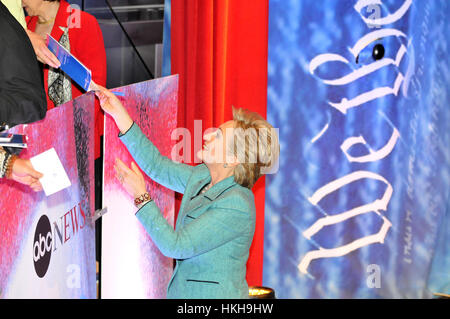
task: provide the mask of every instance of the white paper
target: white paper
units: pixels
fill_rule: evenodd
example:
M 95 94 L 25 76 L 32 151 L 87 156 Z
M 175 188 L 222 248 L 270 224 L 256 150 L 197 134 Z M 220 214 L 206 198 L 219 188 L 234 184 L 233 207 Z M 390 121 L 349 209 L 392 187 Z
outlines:
M 32 165 L 34 169 L 43 174 L 43 176 L 40 180 L 40 182 L 46 195 L 49 196 L 72 185 L 61 162 L 54 148 L 51 149 L 40 154 L 30 159 Z

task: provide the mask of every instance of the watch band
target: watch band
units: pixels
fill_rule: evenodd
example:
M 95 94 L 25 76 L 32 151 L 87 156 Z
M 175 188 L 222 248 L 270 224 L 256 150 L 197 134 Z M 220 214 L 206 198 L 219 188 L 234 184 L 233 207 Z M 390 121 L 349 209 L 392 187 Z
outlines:
M 10 179 L 12 174 L 12 168 L 16 159 L 18 158 L 17 155 L 11 155 L 7 161 L 5 172 L 4 178 L 5 177 L 9 179 Z
M 6 177 L 7 170 L 10 158 L 12 156 L 1 148 L 0 149 L 0 178 L 2 178 Z
M 143 204 L 147 202 L 152 200 L 148 192 L 145 193 L 135 198 L 134 201 L 135 206 L 139 208 L 143 206 Z

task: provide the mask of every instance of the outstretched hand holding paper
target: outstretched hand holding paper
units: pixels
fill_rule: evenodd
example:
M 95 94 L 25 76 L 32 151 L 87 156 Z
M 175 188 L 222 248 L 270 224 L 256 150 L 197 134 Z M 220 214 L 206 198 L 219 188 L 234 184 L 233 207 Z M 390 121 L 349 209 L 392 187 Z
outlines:
M 44 177 L 40 178 L 40 182 L 44 191 L 47 197 L 72 185 L 57 154 L 54 148 L 51 149 L 40 154 L 30 159 L 32 165 L 34 169 L 42 173 Z

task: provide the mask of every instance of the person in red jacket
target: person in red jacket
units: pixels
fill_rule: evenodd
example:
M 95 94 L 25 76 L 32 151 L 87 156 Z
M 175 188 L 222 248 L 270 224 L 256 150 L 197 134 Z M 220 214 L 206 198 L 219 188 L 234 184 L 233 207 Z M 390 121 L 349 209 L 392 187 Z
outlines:
M 68 50 L 83 64 L 92 71 L 92 78 L 95 83 L 102 86 L 106 86 L 106 55 L 102 33 L 96 18 L 89 14 L 78 9 L 71 7 L 69 3 L 64 0 L 21 0 L 28 15 L 26 19 L 28 29 L 45 38 L 48 33 Z M 52 68 L 47 65 L 43 65 L 44 85 L 47 97 L 48 110 L 60 105 L 86 93 L 61 70 Z M 103 114 L 98 101 L 95 101 L 95 159 L 99 159 L 101 146 L 100 138 L 103 134 Z

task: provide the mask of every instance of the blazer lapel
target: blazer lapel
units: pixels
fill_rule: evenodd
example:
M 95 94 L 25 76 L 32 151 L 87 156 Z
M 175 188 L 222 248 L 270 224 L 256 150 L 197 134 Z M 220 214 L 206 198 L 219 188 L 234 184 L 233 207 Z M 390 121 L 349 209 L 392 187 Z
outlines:
M 195 191 L 191 193 L 191 197 L 189 201 L 185 207 L 184 212 L 182 218 L 183 222 L 188 214 L 192 218 L 196 217 L 189 213 L 196 211 L 201 207 L 209 204 L 217 198 L 227 190 L 236 185 L 236 183 L 234 180 L 234 176 L 225 179 L 213 186 L 209 190 L 202 194 L 197 195 L 201 188 L 205 186 L 211 179 L 203 180 L 195 184 L 193 188 Z M 197 213 L 194 214 L 197 215 Z
M 221 181 L 208 190 L 204 195 L 207 198 L 211 201 L 213 201 L 218 197 L 224 192 L 237 184 L 234 180 L 234 176 L 231 176 Z
M 195 180 L 192 184 L 192 186 L 188 186 L 186 191 L 183 197 L 178 216 L 176 224 L 176 229 L 178 226 L 178 221 L 183 221 L 188 211 L 192 211 L 192 207 L 191 207 L 193 200 L 203 187 L 209 183 L 211 179 L 208 171 L 206 174 L 199 174 Z M 194 201 L 194 205 L 195 203 L 197 201 Z
M 202 189 L 207 185 L 209 184 L 211 179 L 209 175 L 207 178 L 204 178 L 198 181 L 193 185 L 192 190 L 188 195 L 188 199 L 189 201 L 186 206 L 185 211 L 187 212 L 192 211 L 196 209 L 205 203 L 203 199 L 204 195 L 205 194 L 200 194 L 201 189 Z
M 221 181 L 202 194 L 199 194 L 200 190 L 207 185 L 211 181 L 211 177 L 208 170 L 206 169 L 199 173 L 187 187 L 181 205 L 176 224 L 177 229 L 180 223 L 184 223 L 186 216 L 191 212 L 197 210 L 204 205 L 210 204 L 213 201 L 227 190 L 237 184 L 234 180 L 234 176 L 231 176 Z
M 198 181 L 194 184 L 190 193 L 186 195 L 188 195 L 190 197 L 190 201 L 191 200 L 197 196 L 202 188 L 204 188 L 206 185 L 210 183 L 211 179 L 209 176 L 208 178 L 204 178 Z

